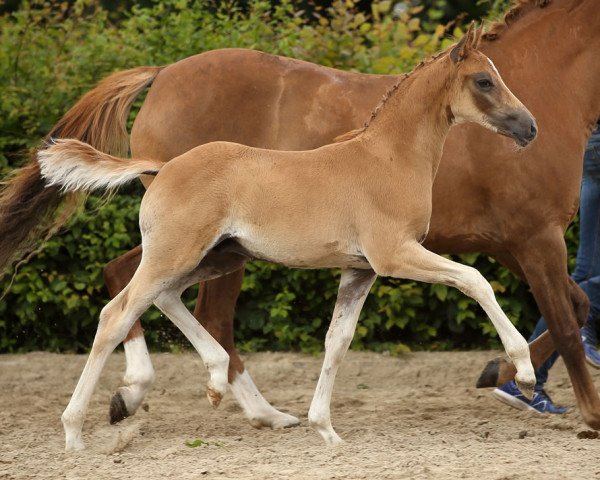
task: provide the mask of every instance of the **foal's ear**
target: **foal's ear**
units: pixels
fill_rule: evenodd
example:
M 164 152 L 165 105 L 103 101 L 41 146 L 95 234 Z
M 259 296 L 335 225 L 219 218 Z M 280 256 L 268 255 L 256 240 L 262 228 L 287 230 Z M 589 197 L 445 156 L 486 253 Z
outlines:
M 473 43 L 473 49 L 478 49 L 483 33 L 484 28 L 483 23 L 477 28 L 476 29 L 474 38 Z
M 450 52 L 450 58 L 454 63 L 458 63 L 466 58 L 471 50 L 473 49 L 473 42 L 474 42 L 476 33 L 475 32 L 474 22 L 471 22 L 469 28 L 458 43 L 458 44 L 454 46 Z

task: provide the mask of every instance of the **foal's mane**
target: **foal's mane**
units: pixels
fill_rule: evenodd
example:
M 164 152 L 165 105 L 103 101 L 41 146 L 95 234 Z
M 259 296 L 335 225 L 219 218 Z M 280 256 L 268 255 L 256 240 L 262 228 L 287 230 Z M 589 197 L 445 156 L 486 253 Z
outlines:
M 553 0 L 517 0 L 506 13 L 503 20 L 492 23 L 488 31 L 482 35 L 482 39 L 489 41 L 494 41 L 500 38 L 501 33 L 514 23 L 526 13 L 536 8 L 544 8 Z M 432 56 L 421 62 L 410 72 L 403 74 L 397 82 L 389 88 L 373 111 L 370 117 L 361 128 L 355 129 L 334 138 L 334 143 L 343 142 L 354 138 L 366 130 L 373 120 L 378 114 L 392 95 L 396 92 L 402 83 L 415 72 L 424 66 L 431 63 L 446 52 L 442 52 Z
M 434 55 L 432 55 L 418 64 L 412 71 L 402 74 L 398 81 L 389 88 L 371 114 L 370 118 L 365 122 L 363 126 L 340 135 L 334 138 L 334 143 L 345 142 L 343 141 L 351 140 L 365 131 L 380 112 L 388 101 L 397 91 L 404 82 L 407 79 L 427 65 L 429 65 L 442 56 L 448 53 L 448 49 Z

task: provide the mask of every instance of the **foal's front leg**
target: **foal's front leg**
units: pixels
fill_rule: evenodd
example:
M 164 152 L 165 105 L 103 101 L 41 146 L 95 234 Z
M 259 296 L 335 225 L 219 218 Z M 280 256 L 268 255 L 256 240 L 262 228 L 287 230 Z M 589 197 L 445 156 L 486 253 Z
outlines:
M 311 426 L 320 434 L 327 444 L 334 445 L 342 443 L 341 439 L 336 433 L 331 425 L 330 412 L 330 406 L 333 387 L 337 371 L 352 340 L 360 312 L 376 276 L 372 270 L 351 270 L 342 270 L 337 299 L 331 323 L 326 337 L 324 361 L 314 397 L 309 410 L 308 419 Z
M 366 256 L 377 273 L 382 276 L 389 276 L 433 283 L 440 283 L 457 288 L 480 304 L 494 325 L 509 356 L 517 369 L 515 379 L 521 391 L 531 398 L 536 379 L 530 358 L 528 345 L 526 341 L 506 316 L 496 301 L 493 291 L 490 285 L 476 269 L 459 264 L 427 250 L 420 244 L 411 242 L 403 245 L 399 253 L 390 256 L 389 252 L 376 251 Z

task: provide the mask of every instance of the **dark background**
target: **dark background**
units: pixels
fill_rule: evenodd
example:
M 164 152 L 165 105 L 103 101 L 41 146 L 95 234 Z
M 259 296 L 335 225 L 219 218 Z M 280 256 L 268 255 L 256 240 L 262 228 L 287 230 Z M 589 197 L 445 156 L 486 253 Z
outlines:
M 439 8 L 443 13 L 442 21 L 447 22 L 453 20 L 459 15 L 464 14 L 467 19 L 478 19 L 485 15 L 491 7 L 492 0 L 446 0 L 441 2 L 437 0 L 406 0 L 404 1 L 392 1 L 391 4 L 403 3 L 411 5 L 422 5 L 427 8 L 434 7 Z M 151 6 L 157 2 L 150 0 L 138 0 L 112 1 L 104 0 L 100 2 L 104 8 L 113 12 L 117 17 L 135 5 L 146 6 Z M 306 0 L 302 1 L 295 1 L 294 4 L 308 12 L 312 12 L 316 8 L 320 10 L 325 8 L 331 5 L 332 1 Z M 6 0 L 3 2 L 0 0 L 0 14 L 16 11 L 21 3 L 21 0 Z M 370 13 L 371 0 L 359 0 L 354 2 L 358 9 L 366 13 Z M 233 0 L 235 1 L 223 2 L 214 1 L 215 4 L 224 3 L 235 3 L 239 5 L 248 5 L 248 0 Z M 75 3 L 71 0 L 63 3 Z M 274 1 L 271 3 L 275 4 L 278 2 Z

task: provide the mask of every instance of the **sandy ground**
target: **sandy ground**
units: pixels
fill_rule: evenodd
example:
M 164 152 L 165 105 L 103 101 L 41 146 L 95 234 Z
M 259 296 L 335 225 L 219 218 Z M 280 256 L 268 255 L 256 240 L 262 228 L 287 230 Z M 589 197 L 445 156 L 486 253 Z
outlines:
M 418 353 L 395 357 L 371 353 L 350 352 L 339 375 L 333 402 L 333 424 L 346 442 L 342 447 L 327 448 L 307 425 L 306 415 L 322 359 L 299 354 L 271 353 L 247 355 L 247 366 L 264 393 L 278 408 L 301 417 L 301 427 L 277 431 L 252 429 L 229 394 L 215 411 L 204 398 L 205 371 L 195 354 L 153 354 L 158 380 L 147 398 L 147 408 L 118 426 L 107 425 L 108 399 L 119 384 L 125 362 L 122 353 L 112 356 L 92 400 L 84 429 L 85 451 L 73 454 L 63 452 L 63 435 L 60 417 L 84 364 L 85 356 L 40 353 L 0 356 L 0 479 L 44 478 L 93 479 L 231 478 L 240 479 L 453 479 L 457 478 L 498 479 L 600 479 L 600 439 L 578 439 L 577 433 L 587 430 L 576 410 L 558 418 L 516 411 L 492 399 L 489 392 L 476 390 L 473 386 L 481 365 L 496 353 L 484 352 L 452 353 Z M 549 386 L 557 402 L 573 405 L 575 400 L 563 365 L 558 362 Z M 209 444 L 191 449 L 185 442 L 201 440 Z

